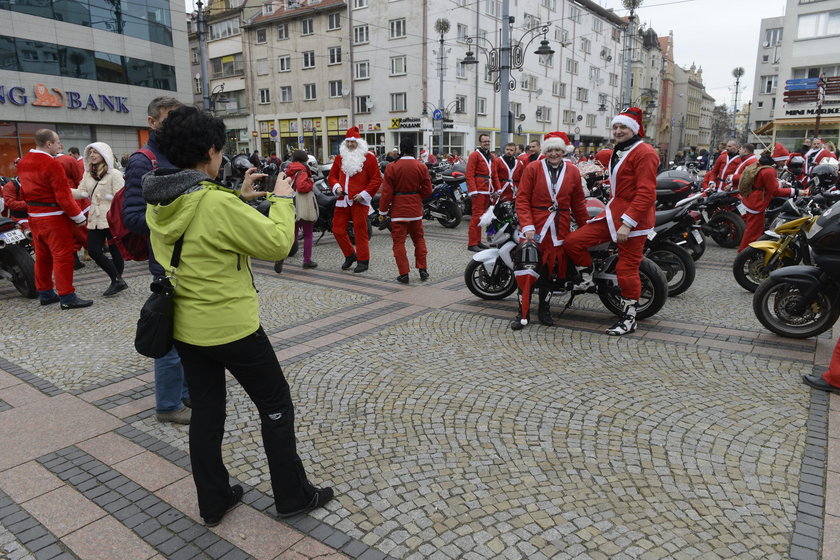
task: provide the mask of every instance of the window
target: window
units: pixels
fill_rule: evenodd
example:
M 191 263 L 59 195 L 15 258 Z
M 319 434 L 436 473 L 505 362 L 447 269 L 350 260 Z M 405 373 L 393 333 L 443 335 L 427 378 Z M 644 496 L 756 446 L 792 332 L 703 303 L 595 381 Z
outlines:
M 238 19 L 232 19 L 224 21 L 210 24 L 210 39 L 212 40 L 224 38 L 239 34 Z
M 612 30 L 611 34 L 612 40 L 616 42 L 620 42 L 621 36 L 621 34 L 620 29 L 614 27 Z
M 593 15 L 592 24 L 592 29 L 595 33 L 599 34 L 602 33 L 603 29 L 603 20 L 600 19 L 594 16 Z
M 840 10 L 835 11 L 803 15 L 799 16 L 797 31 L 797 39 L 806 39 L 840 34 Z
M 587 102 L 588 100 L 588 89 L 579 87 L 577 88 L 576 89 L 576 98 L 578 101 Z
M 557 27 L 555 29 L 554 36 L 555 40 L 559 42 L 564 45 L 568 44 L 569 40 L 568 38 L 569 34 L 568 30 Z
M 602 106 L 606 107 L 607 101 L 607 95 L 602 93 L 598 95 L 598 102 L 599 106 Z
M 498 0 L 485 0 L 485 14 L 495 17 L 499 16 L 501 11 L 500 6 Z
M 592 128 L 596 126 L 596 115 L 592 114 L 587 114 L 586 117 L 586 126 Z
M 285 103 L 292 102 L 292 86 L 281 86 L 279 89 L 279 98 L 280 102 Z
M 283 40 L 288 39 L 288 24 L 284 23 L 278 25 L 278 40 Z
M 466 113 L 467 96 L 463 95 L 456 95 L 455 113 Z
M 202 86 L 201 79 L 199 76 L 198 78 L 194 78 L 194 94 L 199 95 L 202 93 Z
M 354 63 L 354 76 L 356 80 L 362 80 L 369 79 L 370 75 L 370 68 L 369 61 L 365 60 L 366 61 L 358 61 Z
M 522 108 L 521 103 L 515 102 L 517 103 L 510 103 L 509 108 L 510 106 L 510 112 L 513 114 L 514 118 L 519 118 L 519 117 L 522 113 Z
M 525 13 L 523 17 L 523 27 L 526 29 L 532 29 L 536 27 L 540 27 L 541 23 L 540 18 L 531 14 Z
M 233 55 L 210 59 L 211 75 L 213 79 L 229 77 L 243 74 L 244 70 L 243 57 L 241 53 Z
M 402 112 L 406 111 L 406 93 L 403 92 L 399 93 L 390 93 L 391 107 L 391 112 Z
M 618 84 L 618 75 L 614 73 L 610 73 L 609 78 L 609 85 L 612 86 L 617 86 Z
M 329 31 L 333 30 L 337 30 L 341 28 L 341 13 L 337 12 L 328 15 L 328 21 L 327 30 Z
M 777 45 L 781 44 L 782 39 L 783 35 L 783 28 L 773 28 L 765 30 L 765 41 L 768 47 Z
M 581 22 L 581 9 L 575 6 L 570 6 L 569 19 L 573 21 L 578 24 L 582 23 Z
M 256 65 L 257 75 L 266 75 L 269 73 L 268 64 L 268 58 L 263 58 L 256 61 Z
M 536 110 L 536 118 L 538 122 L 551 122 L 551 108 L 544 106 L 538 106 Z
M 769 62 L 769 55 L 763 55 L 762 58 L 762 62 L 765 63 Z
M 271 15 L 273 12 L 273 7 L 271 3 L 267 3 L 263 4 L 262 14 L 265 15 Z
M 589 76 L 590 80 L 597 82 L 600 78 L 600 70 L 599 68 L 594 66 L 590 66 Z
M 303 57 L 303 69 L 308 69 L 315 68 L 315 51 L 305 51 L 302 53 Z
M 262 88 L 264 89 L 259 89 L 259 103 L 262 104 L 266 104 L 270 103 L 270 90 L 267 88 Z
M 564 98 L 566 97 L 566 84 L 558 81 L 554 81 L 552 85 L 552 94 L 559 97 Z
M 371 109 L 370 104 L 370 96 L 364 95 L 366 96 L 356 96 L 356 113 L 360 114 L 369 113 Z
M 406 37 L 406 22 L 405 18 L 401 18 L 389 21 L 390 35 L 390 39 L 402 38 Z
M 291 70 L 290 65 L 290 55 L 283 55 L 278 57 L 278 72 L 288 72 Z
M 305 83 L 304 86 L 304 100 L 316 100 L 316 83 Z
M 486 105 L 487 107 L 487 99 L 482 97 L 477 98 L 476 113 L 479 115 L 487 115 Z
M 762 101 L 757 101 L 757 108 L 763 108 L 764 106 L 764 102 Z
M 523 74 L 521 78 L 521 86 L 524 91 L 532 91 L 536 90 L 536 77 L 532 75 Z
M 611 61 L 612 59 L 611 49 L 607 48 L 608 47 L 603 47 L 601 50 L 600 55 L 601 59 L 608 61 Z
M 566 68 L 567 72 L 574 75 L 577 75 L 578 71 L 578 62 L 571 58 L 567 58 Z
M 491 69 L 489 65 L 485 65 L 484 68 L 484 81 L 487 82 L 491 83 L 495 81 L 494 73 Z
M 457 26 L 457 41 L 461 42 L 465 42 L 468 35 L 468 28 L 466 25 L 458 23 Z
M 266 28 L 256 29 L 256 44 L 261 44 L 266 43 L 267 40 L 266 35 Z
M 460 79 L 466 79 L 467 75 L 466 70 L 466 65 L 459 59 L 456 63 L 456 77 Z
M 328 64 L 331 65 L 340 64 L 342 60 L 342 51 L 340 46 L 336 47 L 328 47 Z
M 574 124 L 576 121 L 576 115 L 575 111 L 571 110 L 563 110 L 563 124 Z
M 369 42 L 369 30 L 368 25 L 364 25 L 354 26 L 353 32 L 354 34 L 354 44 L 365 44 Z
M 761 76 L 760 88 L 760 92 L 764 94 L 769 94 L 775 92 L 777 87 L 778 75 L 772 75 L 770 76 Z
M 591 40 L 587 38 L 583 37 L 581 37 L 580 42 L 581 50 L 585 53 L 590 53 L 591 51 Z
M 541 5 L 546 8 L 553 11 L 556 10 L 556 0 L 542 0 Z
M 367 8 L 368 6 L 368 0 L 353 0 L 353 9 Z
M 390 76 L 400 76 L 406 74 L 406 57 L 405 55 L 390 57 Z
M 199 64 L 200 62 L 200 53 L 198 48 L 193 48 L 191 49 L 192 55 L 192 63 L 195 64 Z
M 328 82 L 329 92 L 329 97 L 334 98 L 341 97 L 342 93 L 343 85 L 341 80 L 334 80 Z
M 312 18 L 308 18 L 301 20 L 301 35 L 305 36 L 310 35 L 314 33 L 314 26 Z

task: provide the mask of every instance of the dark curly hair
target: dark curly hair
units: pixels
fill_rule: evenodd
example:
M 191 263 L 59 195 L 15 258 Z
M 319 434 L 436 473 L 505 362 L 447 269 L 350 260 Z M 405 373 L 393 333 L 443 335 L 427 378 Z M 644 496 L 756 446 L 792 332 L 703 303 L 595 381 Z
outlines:
M 199 163 L 209 161 L 208 152 L 211 146 L 220 151 L 224 148 L 226 138 L 224 122 L 211 114 L 190 106 L 182 106 L 171 111 L 156 132 L 155 137 L 161 152 L 173 166 L 182 169 L 194 168 Z

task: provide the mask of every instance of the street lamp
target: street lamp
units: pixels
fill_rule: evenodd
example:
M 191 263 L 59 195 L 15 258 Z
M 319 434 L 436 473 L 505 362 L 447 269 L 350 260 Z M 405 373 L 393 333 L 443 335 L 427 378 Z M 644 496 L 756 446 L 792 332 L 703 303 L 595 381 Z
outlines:
M 215 114 L 216 110 L 216 103 L 227 104 L 230 100 L 223 94 L 225 83 L 223 82 L 213 87 L 208 97 L 209 99 L 210 112 Z
M 626 55 L 625 85 L 623 98 L 630 107 L 631 91 L 632 61 L 632 56 L 634 47 L 634 43 L 635 26 L 634 21 L 635 11 L 641 4 L 643 0 L 621 0 L 624 8 L 630 10 L 628 25 L 630 32 L 628 39 L 628 47 Z
M 737 137 L 737 111 L 739 88 L 740 78 L 744 75 L 745 71 L 743 67 L 737 67 L 732 70 L 732 76 L 736 78 L 735 93 L 735 97 L 733 110 L 732 125 L 732 137 L 735 138 Z
M 543 39 L 534 54 L 541 56 L 553 55 L 555 51 L 550 47 L 547 37 L 550 26 L 542 25 L 525 30 L 512 47 L 510 38 L 514 18 L 509 15 L 509 0 L 503 0 L 502 7 L 501 46 L 495 48 L 490 40 L 480 37 L 491 46 L 486 49 L 476 44 L 476 48 L 481 48 L 487 59 L 487 64 L 490 71 L 499 73 L 494 83 L 494 90 L 501 93 L 501 101 L 500 144 L 505 145 L 508 141 L 512 125 L 509 107 L 509 91 L 514 90 L 518 83 L 510 74 L 511 69 L 522 70 L 524 63 L 524 53 L 538 36 L 542 35 Z M 469 65 L 475 65 L 479 62 L 472 51 L 468 51 L 462 64 Z M 477 37 L 465 37 L 468 46 L 472 44 Z M 524 48 L 521 44 L 530 37 Z
M 440 36 L 439 40 L 438 61 L 439 89 L 438 107 L 442 112 L 444 109 L 444 80 L 446 65 L 446 52 L 444 48 L 444 39 L 446 34 L 450 28 L 450 24 L 448 20 L 444 18 L 436 19 L 435 26 L 435 30 Z M 438 137 L 438 154 L 444 154 L 444 125 L 443 116 L 435 114 L 436 118 L 432 121 Z

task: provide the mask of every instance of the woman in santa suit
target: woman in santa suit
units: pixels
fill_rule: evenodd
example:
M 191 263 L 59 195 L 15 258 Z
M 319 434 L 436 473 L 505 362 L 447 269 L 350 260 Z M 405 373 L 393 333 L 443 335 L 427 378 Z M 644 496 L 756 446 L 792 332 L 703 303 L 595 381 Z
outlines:
M 554 275 L 565 276 L 566 266 L 562 246 L 570 228 L 571 213 L 579 224 L 585 223 L 588 218 L 580 172 L 576 166 L 564 161 L 569 143 L 567 135 L 562 132 L 552 132 L 545 136 L 541 149 L 544 159 L 533 162 L 525 168 L 516 198 L 516 209 L 522 237 L 539 243 L 541 264 L 537 283 L 539 296 L 538 317 L 542 324 L 550 326 L 554 324 L 550 314 L 551 283 Z M 522 309 L 511 325 L 512 330 L 522 329 Z
M 646 236 L 652 231 L 655 223 L 656 180 L 659 158 L 655 149 L 643 141 L 642 110 L 636 107 L 631 107 L 612 119 L 612 133 L 615 145 L 609 168 L 611 196 L 605 211 L 569 235 L 564 246 L 565 252 L 577 266 L 592 267 L 592 260 L 587 248 L 611 240 L 618 244 L 618 259 L 616 273 L 623 301 L 623 314 L 606 333 L 615 337 L 636 331 L 636 311 L 641 293 L 641 284 L 639 269 L 642 260 Z M 590 271 L 582 274 L 582 281 L 574 290 L 586 290 L 594 284 Z

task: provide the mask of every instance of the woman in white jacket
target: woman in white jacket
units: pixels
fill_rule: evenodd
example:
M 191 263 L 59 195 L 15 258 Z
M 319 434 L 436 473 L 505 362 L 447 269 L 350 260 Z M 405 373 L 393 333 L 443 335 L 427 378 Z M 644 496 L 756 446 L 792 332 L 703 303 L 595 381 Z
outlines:
M 110 259 L 103 254 L 106 242 L 112 238 L 106 216 L 116 192 L 125 185 L 122 173 L 115 168 L 113 152 L 110 146 L 100 141 L 87 145 L 84 151 L 85 173 L 77 189 L 72 189 L 74 199 L 90 198 L 90 205 L 87 220 L 88 233 L 87 237 L 88 251 L 93 260 L 107 273 L 112 281 L 102 296 L 112 296 L 128 287 L 121 277 L 124 267 L 124 261 L 117 247 L 113 244 L 109 245 Z

